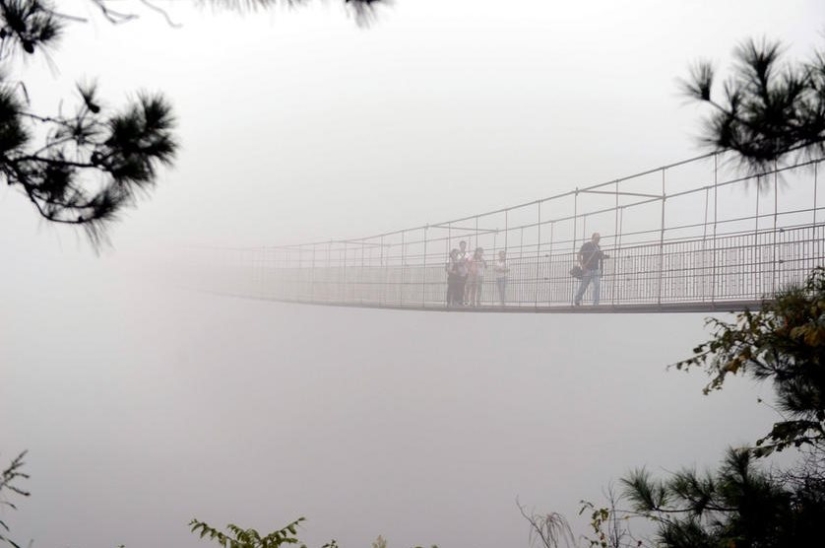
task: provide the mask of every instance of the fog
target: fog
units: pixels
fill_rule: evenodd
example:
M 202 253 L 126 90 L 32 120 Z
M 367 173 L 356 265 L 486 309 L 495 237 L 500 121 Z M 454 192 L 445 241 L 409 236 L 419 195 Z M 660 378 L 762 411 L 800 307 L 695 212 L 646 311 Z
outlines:
M 37 545 L 93 546 L 170 544 L 188 546 L 201 545 L 184 527 L 191 517 L 272 530 L 302 515 L 309 518 L 301 536 L 315 546 L 335 537 L 345 546 L 365 546 L 380 533 L 399 546 L 436 542 L 441 546 L 526 544 L 527 529 L 515 506 L 516 496 L 529 507 L 575 516 L 580 499 L 602 500 L 601 489 L 634 467 L 648 465 L 654 470 L 713 464 L 727 446 L 754 441 L 774 415 L 755 400 L 771 392 L 732 382 L 722 395 L 702 396 L 703 376 L 666 372 L 664 366 L 686 355 L 689 344 L 702 338 L 701 317 L 693 315 L 634 316 L 442 314 L 314 307 L 212 297 L 133 284 L 124 292 L 118 280 L 103 280 L 74 299 L 45 287 L 40 297 L 62 313 L 41 307 L 4 327 L 4 363 L 11 364 L 3 386 L 4 450 L 28 448 L 31 496 L 11 518 L 17 538 L 34 538 Z M 25 309 L 31 294 L 5 301 L 17 310 Z
M 675 82 L 697 58 L 710 58 L 724 66 L 737 42 L 752 36 L 783 39 L 791 56 L 803 56 L 820 43 L 824 10 L 820 2 L 590 2 L 575 6 L 535 1 L 512 6 L 492 1 L 397 0 L 368 28 L 361 28 L 334 2 L 242 16 L 169 4 L 179 30 L 145 9 L 140 19 L 114 28 L 102 19 L 72 26 L 51 59 L 20 62 L 34 106 L 52 112 L 78 79 L 99 77 L 102 92 L 115 106 L 137 89 L 163 90 L 176 107 L 182 147 L 176 167 L 163 173 L 157 187 L 108 232 L 112 244 L 96 254 L 82 233 L 46 224 L 16 189 L 0 190 L 0 464 L 27 448 L 25 488 L 33 495 L 0 512 L 19 544 L 74 547 L 205 546 L 185 526 L 194 516 L 218 527 L 230 522 L 268 532 L 306 515 L 300 538 L 314 547 L 334 538 L 343 546 L 367 546 L 380 533 L 394 546 L 526 546 L 528 529 L 515 504 L 566 514 L 581 533 L 587 524 L 576 516 L 581 498 L 601 502 L 604 488 L 632 468 L 645 465 L 656 471 L 713 465 L 729 446 L 753 442 L 772 423 L 774 412 L 756 401 L 771 389 L 737 380 L 716 395 L 702 396 L 705 377 L 665 369 L 707 336 L 701 315 L 454 314 L 300 306 L 203 294 L 166 278 L 183 245 L 254 246 L 361 236 L 475 213 L 611 179 L 695 155 L 702 110 L 685 102 Z M 93 14 L 82 1 L 65 7 Z

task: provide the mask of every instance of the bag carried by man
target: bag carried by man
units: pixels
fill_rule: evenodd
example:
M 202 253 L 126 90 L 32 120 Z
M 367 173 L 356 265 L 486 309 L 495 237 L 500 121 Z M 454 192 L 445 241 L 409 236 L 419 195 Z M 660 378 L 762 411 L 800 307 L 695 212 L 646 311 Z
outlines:
M 595 264 L 597 269 L 599 267 L 598 262 L 602 259 L 609 257 L 601 251 L 601 250 L 596 243 L 586 259 L 580 264 L 576 264 L 570 269 L 569 274 L 576 279 L 583 279 L 584 271 L 582 264 L 587 265 L 589 269 L 593 269 L 594 259 L 598 260 Z M 583 245 L 580 251 L 580 257 L 583 253 L 586 245 L 593 245 L 588 242 Z

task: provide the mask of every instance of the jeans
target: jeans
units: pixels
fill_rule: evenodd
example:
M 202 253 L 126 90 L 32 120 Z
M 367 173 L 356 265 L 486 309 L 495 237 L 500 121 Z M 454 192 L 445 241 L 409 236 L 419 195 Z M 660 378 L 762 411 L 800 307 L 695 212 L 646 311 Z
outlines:
M 506 302 L 506 290 L 507 280 L 504 276 L 499 278 L 496 278 L 496 282 L 498 289 L 500 301 L 501 305 L 504 306 Z
M 600 296 L 600 281 L 601 271 L 598 269 L 589 269 L 584 271 L 579 288 L 575 296 L 575 304 L 580 304 L 583 296 L 588 286 L 592 281 L 593 285 L 593 305 L 598 305 Z
M 466 304 L 465 295 L 468 276 L 463 274 L 463 276 L 459 275 L 456 284 L 455 296 L 456 304 L 462 305 L 462 306 Z
M 467 279 L 467 283 L 465 293 L 466 294 L 465 303 L 472 306 L 479 306 L 481 302 L 483 283 L 483 277 L 470 274 Z
M 459 287 L 460 283 L 460 277 L 455 274 L 448 274 L 447 291 L 446 299 L 448 307 L 455 305 L 462 305 L 463 289 Z M 462 295 L 459 295 L 459 289 L 461 289 Z

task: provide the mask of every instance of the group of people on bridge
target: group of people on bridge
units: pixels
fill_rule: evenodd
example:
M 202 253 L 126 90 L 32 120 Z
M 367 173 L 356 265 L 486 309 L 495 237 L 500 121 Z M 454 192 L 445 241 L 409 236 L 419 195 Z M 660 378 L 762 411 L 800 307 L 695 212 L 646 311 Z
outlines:
M 472 255 L 468 253 L 466 241 L 461 241 L 459 247 L 451 250 L 445 269 L 447 273 L 447 290 L 446 303 L 448 307 L 461 306 L 470 306 L 477 307 L 481 304 L 484 278 L 489 266 L 484 256 L 484 249 L 480 247 L 476 248 Z M 506 260 L 506 250 L 500 250 L 493 267 L 501 305 L 504 306 L 506 299 L 507 272 L 509 271 Z
M 485 275 L 489 266 L 484 256 L 484 249 L 478 246 L 471 255 L 468 250 L 466 241 L 460 241 L 459 247 L 451 250 L 445 268 L 447 275 L 447 288 L 446 303 L 448 307 L 480 306 L 481 302 Z M 578 268 L 574 269 L 574 275 L 580 278 L 580 284 L 574 298 L 574 306 L 580 306 L 588 286 L 592 285 L 593 305 L 598 305 L 600 297 L 600 282 L 603 260 L 609 257 L 599 247 L 600 233 L 593 233 L 590 240 L 582 245 L 577 255 Z M 500 305 L 506 306 L 508 273 L 510 269 L 508 265 L 505 250 L 500 250 L 494 263 L 493 268 Z

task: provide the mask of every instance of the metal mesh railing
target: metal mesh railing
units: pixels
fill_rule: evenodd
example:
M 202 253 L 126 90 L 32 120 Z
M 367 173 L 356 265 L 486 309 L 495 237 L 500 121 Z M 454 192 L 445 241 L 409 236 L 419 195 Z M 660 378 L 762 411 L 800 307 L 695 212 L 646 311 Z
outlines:
M 723 152 L 701 157 L 529 203 L 446 222 L 355 239 L 253 249 L 192 249 L 195 267 L 210 274 L 197 276 L 214 290 L 249 297 L 318 304 L 427 309 L 446 309 L 447 279 L 445 268 L 449 253 L 463 241 L 470 251 L 483 247 L 487 265 L 481 291 L 480 309 L 529 310 L 570 310 L 579 281 L 568 274 L 580 247 L 596 230 L 602 234 L 602 248 L 609 256 L 602 265 L 600 308 L 714 309 L 718 304 L 756 303 L 788 284 L 801 282 L 810 270 L 825 263 L 825 221 L 819 205 L 818 176 L 822 158 L 781 166 L 758 176 L 742 176 L 732 169 Z M 502 302 L 492 266 L 501 251 L 507 256 L 506 293 Z

